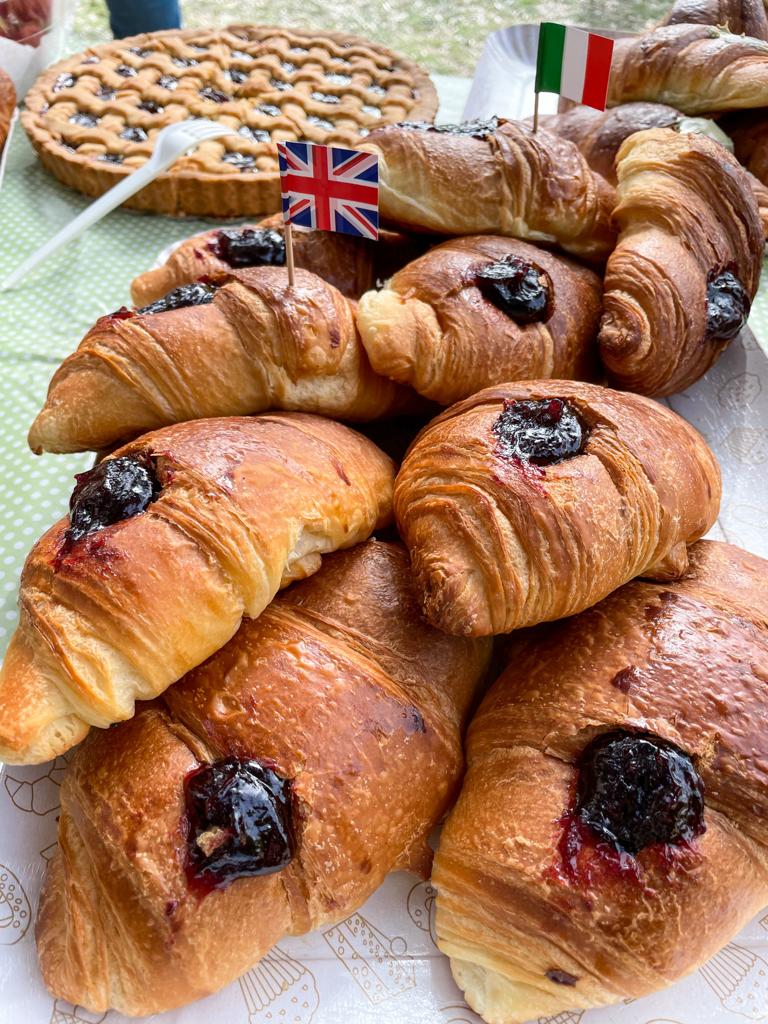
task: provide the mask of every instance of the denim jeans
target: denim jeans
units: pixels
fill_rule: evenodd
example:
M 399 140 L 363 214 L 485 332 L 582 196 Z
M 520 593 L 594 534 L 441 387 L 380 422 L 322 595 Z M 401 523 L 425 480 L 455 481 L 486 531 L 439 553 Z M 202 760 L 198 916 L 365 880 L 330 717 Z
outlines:
M 106 0 L 110 13 L 110 23 L 113 34 L 118 39 L 146 32 L 180 27 L 181 19 L 179 0 Z

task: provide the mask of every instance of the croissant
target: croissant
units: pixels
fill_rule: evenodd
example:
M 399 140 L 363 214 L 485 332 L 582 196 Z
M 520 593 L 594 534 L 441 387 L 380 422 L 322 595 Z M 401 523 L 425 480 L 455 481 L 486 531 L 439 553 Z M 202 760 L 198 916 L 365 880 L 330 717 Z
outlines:
M 712 25 L 721 27 L 731 34 L 750 36 L 768 41 L 768 21 L 764 0 L 675 0 L 670 11 L 660 24 L 664 25 L 685 23 Z
M 249 414 L 272 408 L 314 412 L 350 420 L 367 420 L 409 409 L 414 395 L 373 373 L 355 328 L 354 304 L 315 274 L 298 269 L 291 288 L 284 268 L 264 266 L 230 272 L 212 282 L 181 286 L 158 303 L 135 311 L 122 310 L 100 319 L 53 376 L 45 404 L 32 425 L 28 441 L 33 451 L 66 452 L 103 449 L 143 432 L 172 423 L 207 417 Z
M 687 114 L 707 114 L 729 110 L 768 106 L 768 41 L 747 36 L 734 35 L 723 29 L 708 25 L 674 24 L 652 30 L 644 35 L 617 40 L 614 47 L 607 106 L 641 100 L 668 104 Z
M 438 125 L 413 121 L 373 130 L 362 149 L 379 154 L 380 210 L 383 218 L 396 226 L 447 235 L 496 234 L 555 243 L 570 253 L 592 260 L 605 259 L 616 238 L 610 221 L 615 194 L 603 179 L 593 174 L 577 149 L 567 141 L 542 130 L 535 134 L 525 123 L 494 118 L 487 121 L 472 121 L 457 125 Z
M 768 184 L 768 113 L 764 110 L 751 110 L 730 114 L 722 120 L 722 127 L 732 139 L 736 156 L 745 167 L 764 184 Z
M 0 761 L 34 763 L 51 759 L 80 740 L 91 725 L 104 727 L 133 714 L 135 700 L 150 699 L 228 642 L 244 616 L 257 617 L 281 586 L 317 571 L 323 553 L 355 544 L 389 521 L 394 470 L 392 462 L 367 439 L 332 421 L 299 413 L 186 422 L 143 436 L 77 479 L 68 518 L 56 523 L 34 546 L 21 573 L 20 624 L 11 640 L 0 674 Z
M 703 375 L 745 323 L 758 286 L 765 237 L 756 202 L 743 168 L 721 145 L 701 135 L 682 134 L 666 129 L 655 129 L 631 135 L 620 148 L 617 163 L 619 186 L 615 218 L 620 230 L 619 242 L 608 262 L 605 281 L 604 312 L 599 335 L 600 354 L 608 371 L 620 387 L 646 394 L 665 395 L 683 390 Z
M 506 384 L 486 389 L 443 412 L 420 433 L 403 461 L 395 483 L 394 509 L 399 531 L 409 550 L 426 617 L 438 628 L 459 635 L 492 635 L 571 615 L 591 606 L 632 577 L 672 578 L 686 571 L 686 547 L 706 533 L 717 519 L 721 490 L 717 461 L 699 434 L 674 412 L 648 399 L 584 383 L 553 380 Z
M 1 154 L 8 136 L 16 104 L 16 94 L 13 81 L 7 73 L 0 68 L 0 152 Z
M 140 275 L 131 284 L 133 305 L 140 307 L 156 301 L 173 289 L 208 275 L 213 276 L 250 266 L 267 265 L 285 265 L 285 247 L 282 214 L 258 222 L 228 229 L 216 229 L 198 234 L 181 243 L 162 266 Z M 377 244 L 359 237 L 293 226 L 294 265 L 314 272 L 349 298 L 357 298 L 375 285 L 376 279 L 389 277 L 393 262 L 397 268 L 422 253 L 424 246 L 418 239 L 387 231 L 381 231 Z
M 227 646 L 132 719 L 107 733 L 95 731 L 74 755 L 63 784 L 58 851 L 49 868 L 36 927 L 43 976 L 53 994 L 97 1012 L 113 1007 L 128 1015 L 157 1013 L 212 993 L 246 970 L 280 938 L 344 918 L 362 904 L 391 870 L 404 867 L 427 873 L 431 858 L 427 837 L 455 797 L 463 765 L 461 738 L 463 720 L 490 653 L 490 642 L 447 637 L 420 620 L 403 546 L 373 541 L 327 558 L 317 575 L 278 597 L 257 621 L 247 621 Z M 238 813 L 256 806 L 236 838 L 227 830 Z
M 733 149 L 730 141 L 719 125 L 712 120 L 700 118 L 687 118 L 678 111 L 664 104 L 639 102 L 625 104 L 602 111 L 583 106 L 576 106 L 563 113 L 542 118 L 541 123 L 550 131 L 565 137 L 578 146 L 592 169 L 612 184 L 616 184 L 616 155 L 623 141 L 636 132 L 656 127 L 668 127 L 685 132 L 700 132 Z M 748 172 L 749 183 L 758 206 L 764 236 L 768 238 L 768 188 L 755 175 Z M 742 163 L 746 163 L 736 149 Z
M 520 241 L 494 236 L 473 236 L 445 242 L 399 271 L 384 290 L 363 295 L 356 318 L 364 347 L 374 370 L 446 406 L 487 386 L 507 380 L 555 377 L 588 379 L 595 374 L 595 339 L 601 311 L 602 282 L 596 274 L 572 261 Z
M 437 939 L 470 1006 L 492 1024 L 509 1024 L 641 996 L 673 983 L 708 959 L 768 902 L 768 707 L 764 671 L 768 658 L 768 562 L 728 545 L 703 541 L 690 550 L 690 575 L 669 585 L 636 580 L 577 617 L 511 637 L 508 668 L 493 686 L 471 725 L 467 745 L 468 771 L 458 804 L 444 827 L 434 867 Z

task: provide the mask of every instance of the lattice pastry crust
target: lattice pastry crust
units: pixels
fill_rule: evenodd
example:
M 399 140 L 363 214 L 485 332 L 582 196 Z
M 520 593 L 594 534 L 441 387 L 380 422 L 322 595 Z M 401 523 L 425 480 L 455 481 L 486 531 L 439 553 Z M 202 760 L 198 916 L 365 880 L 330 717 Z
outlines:
M 62 61 L 45 72 L 28 93 L 22 121 L 45 167 L 65 184 L 89 195 L 100 195 L 150 156 L 153 136 L 165 125 L 192 117 L 216 119 L 237 129 L 238 135 L 204 143 L 125 204 L 135 208 L 171 214 L 226 217 L 269 213 L 279 207 L 279 179 L 275 142 L 300 138 L 355 148 L 372 127 L 405 119 L 433 120 L 437 107 L 437 94 L 426 72 L 409 60 L 364 39 L 340 33 L 290 30 L 272 26 L 239 25 L 217 30 L 190 29 L 152 33 L 106 43 Z

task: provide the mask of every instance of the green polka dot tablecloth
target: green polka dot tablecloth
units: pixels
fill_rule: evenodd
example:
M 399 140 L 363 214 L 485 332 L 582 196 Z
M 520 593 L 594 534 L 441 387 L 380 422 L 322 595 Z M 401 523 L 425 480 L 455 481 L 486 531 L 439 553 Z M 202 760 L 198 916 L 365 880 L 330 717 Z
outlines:
M 90 465 L 92 457 L 33 456 L 26 447 L 26 431 L 43 400 L 50 375 L 98 316 L 129 301 L 129 280 L 153 263 L 157 254 L 173 242 L 208 225 L 117 211 L 40 268 L 16 291 L 0 295 L 0 403 L 4 414 L 0 450 L 0 653 L 15 626 L 18 577 L 26 552 L 41 532 L 65 512 L 74 474 Z M 285 939 L 237 982 L 201 1003 L 152 1019 L 160 1024 L 394 1024 L 483 1024 L 466 1006 L 435 943 L 433 888 L 403 873 L 395 873 L 356 914 L 305 937 Z M 59 789 L 67 758 L 59 758 L 51 765 L 0 770 L 0 1024 L 128 1024 L 119 1014 L 94 1013 L 53 998 L 45 991 L 37 969 L 32 924 L 43 873 L 55 848 Z M 702 431 L 722 462 L 725 492 L 722 513 L 712 534 L 768 556 L 768 479 L 768 362 L 756 339 L 768 340 L 768 288 L 764 288 L 754 308 L 750 331 L 733 343 L 706 379 L 668 402 Z M 768 1016 L 768 915 L 761 915 L 705 967 L 669 990 L 639 1001 L 597 1011 L 561 1014 L 548 1024 L 654 1024 L 661 1021 L 713 1024 Z M 15 130 L 5 181 L 0 191 L 0 280 L 89 202 L 60 186 L 37 165 L 23 132 Z

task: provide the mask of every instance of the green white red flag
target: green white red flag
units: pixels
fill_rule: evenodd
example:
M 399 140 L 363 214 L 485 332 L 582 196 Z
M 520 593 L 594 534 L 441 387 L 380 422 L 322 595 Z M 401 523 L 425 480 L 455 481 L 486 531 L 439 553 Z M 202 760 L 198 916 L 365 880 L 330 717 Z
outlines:
M 601 110 L 605 110 L 607 97 L 614 41 L 606 37 L 577 28 L 551 23 L 540 24 L 535 91 L 555 93 L 579 103 Z

